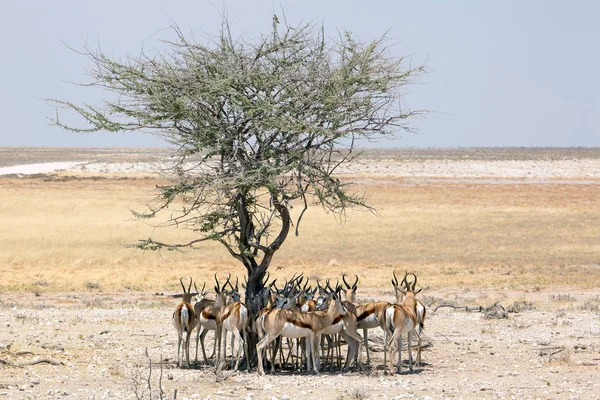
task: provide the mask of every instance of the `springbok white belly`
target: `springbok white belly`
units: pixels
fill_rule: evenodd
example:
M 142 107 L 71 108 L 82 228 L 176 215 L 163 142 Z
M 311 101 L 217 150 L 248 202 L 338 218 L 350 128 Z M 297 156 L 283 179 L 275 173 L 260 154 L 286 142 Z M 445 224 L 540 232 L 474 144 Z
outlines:
M 359 321 L 357 321 L 357 327 L 360 329 L 371 329 L 379 326 L 379 321 L 376 315 L 377 314 L 370 314 L 365 318 Z
M 312 333 L 311 329 L 307 328 L 300 327 L 291 323 L 286 322 L 280 336 L 291 338 L 298 338 L 307 337 L 311 335 Z
M 320 333 L 318 334 L 327 335 L 331 335 L 339 333 L 342 329 L 344 325 L 343 320 L 340 320 L 338 323 L 331 325 L 323 330 L 318 332 Z

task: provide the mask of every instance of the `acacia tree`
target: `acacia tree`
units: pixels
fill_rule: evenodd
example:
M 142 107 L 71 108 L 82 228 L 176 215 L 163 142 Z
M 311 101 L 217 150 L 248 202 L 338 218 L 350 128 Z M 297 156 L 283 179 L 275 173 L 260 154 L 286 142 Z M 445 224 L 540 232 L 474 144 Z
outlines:
M 140 218 L 162 217 L 164 209 L 170 212 L 162 224 L 192 229 L 197 238 L 187 243 L 170 243 L 150 239 L 139 241 L 138 247 L 144 249 L 179 248 L 192 247 L 202 241 L 217 241 L 247 269 L 246 297 L 252 313 L 263 305 L 252 301 L 262 288 L 264 276 L 273 258 L 294 226 L 297 233 L 303 215 L 309 204 L 321 205 L 326 211 L 341 215 L 351 206 L 367 207 L 363 198 L 351 192 L 347 184 L 334 176 L 335 170 L 355 157 L 355 139 L 362 138 L 370 140 L 410 129 L 405 120 L 420 113 L 401 109 L 403 88 L 423 71 L 423 67 L 406 67 L 404 59 L 390 56 L 385 38 L 362 43 L 349 32 L 342 32 L 336 40 L 326 39 L 323 28 L 312 24 L 279 27 L 275 16 L 271 33 L 252 40 L 234 39 L 225 20 L 218 35 L 205 43 L 187 37 L 175 26 L 175 40 L 165 41 L 165 50 L 159 54 L 115 58 L 87 45 L 83 53 L 93 63 L 90 86 L 101 87 L 119 96 L 96 106 L 51 99 L 57 109 L 66 108 L 79 114 L 88 123 L 82 129 L 63 123 L 57 114 L 54 124 L 76 132 L 105 131 L 142 131 L 162 137 L 174 148 L 175 161 L 168 166 L 169 184 L 158 187 L 155 199 L 146 212 L 135 214 Z M 292 204 L 300 204 L 299 212 L 291 213 Z

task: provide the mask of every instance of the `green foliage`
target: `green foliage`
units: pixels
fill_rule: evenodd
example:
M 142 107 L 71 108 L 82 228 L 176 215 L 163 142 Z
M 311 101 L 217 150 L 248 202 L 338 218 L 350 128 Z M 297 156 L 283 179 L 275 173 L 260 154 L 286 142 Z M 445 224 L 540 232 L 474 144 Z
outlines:
M 86 46 L 86 54 L 94 64 L 91 85 L 101 87 L 117 95 L 117 100 L 105 102 L 103 108 L 87 105 L 79 106 L 64 100 L 50 100 L 58 107 L 65 107 L 80 115 L 89 125 L 85 129 L 66 126 L 56 117 L 55 124 L 74 131 L 139 131 L 161 136 L 174 147 L 176 159 L 170 167 L 170 184 L 157 188 L 156 200 L 145 213 L 134 213 L 139 218 L 152 218 L 169 208 L 170 215 L 163 225 L 185 226 L 204 236 L 192 242 L 167 247 L 190 246 L 202 240 L 217 240 L 252 271 L 257 267 L 256 257 L 261 253 L 267 265 L 272 254 L 286 238 L 291 222 L 290 208 L 295 199 L 307 206 L 309 197 L 328 210 L 342 217 L 348 207 L 366 206 L 364 199 L 350 192 L 347 186 L 333 176 L 338 167 L 354 158 L 354 143 L 357 138 L 374 139 L 410 129 L 405 120 L 420 113 L 400 109 L 401 89 L 424 71 L 422 67 L 406 68 L 403 59 L 390 57 L 385 38 L 363 43 L 349 32 L 343 32 L 337 42 L 326 39 L 324 29 L 311 24 L 280 28 L 274 24 L 272 33 L 250 41 L 232 38 L 225 20 L 222 30 L 212 41 L 202 43 L 188 39 L 177 27 L 173 28 L 177 40 L 165 42 L 164 53 L 117 59 Z M 160 249 L 163 245 L 150 239 L 139 245 L 145 249 Z M 296 217 L 296 233 L 304 211 Z

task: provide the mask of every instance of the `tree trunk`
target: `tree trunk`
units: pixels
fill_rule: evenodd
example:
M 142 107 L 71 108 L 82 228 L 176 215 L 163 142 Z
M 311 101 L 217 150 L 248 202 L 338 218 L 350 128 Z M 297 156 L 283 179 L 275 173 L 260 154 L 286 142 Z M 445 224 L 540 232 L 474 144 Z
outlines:
M 255 327 L 255 322 L 258 312 L 267 305 L 263 304 L 263 300 L 261 293 L 264 288 L 263 282 L 264 272 L 260 273 L 257 270 L 251 271 L 248 277 L 245 296 L 246 296 L 246 303 L 249 313 L 249 331 L 247 337 L 248 355 L 251 367 L 257 366 L 257 357 L 256 346 L 258 342 L 258 336 Z M 249 361 L 245 359 L 240 368 L 243 370 L 247 368 L 245 364 Z

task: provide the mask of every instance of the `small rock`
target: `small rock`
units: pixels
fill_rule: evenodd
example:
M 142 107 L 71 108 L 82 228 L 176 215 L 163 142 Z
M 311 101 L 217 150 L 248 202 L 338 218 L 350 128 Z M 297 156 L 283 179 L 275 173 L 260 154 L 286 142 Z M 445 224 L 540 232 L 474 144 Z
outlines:
M 268 383 L 264 385 L 263 390 L 264 391 L 268 391 L 273 389 L 273 384 L 270 384 Z

